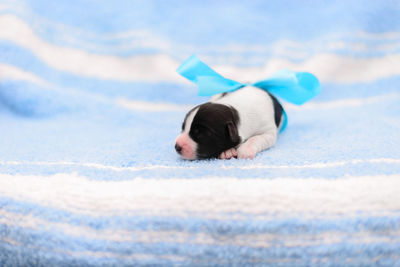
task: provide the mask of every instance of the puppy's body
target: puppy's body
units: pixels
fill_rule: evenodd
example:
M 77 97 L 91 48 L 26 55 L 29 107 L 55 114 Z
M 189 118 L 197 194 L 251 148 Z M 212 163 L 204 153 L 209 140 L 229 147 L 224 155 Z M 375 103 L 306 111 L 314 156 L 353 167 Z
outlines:
M 175 147 L 178 153 L 185 159 L 212 158 L 212 157 L 227 158 L 235 157 L 242 158 L 253 158 L 257 153 L 274 145 L 276 141 L 278 130 L 281 125 L 283 113 L 283 109 L 277 100 L 267 92 L 261 89 L 251 86 L 247 86 L 232 93 L 226 93 L 213 96 L 210 101 L 194 108 L 188 113 L 182 126 L 182 132 L 177 138 Z

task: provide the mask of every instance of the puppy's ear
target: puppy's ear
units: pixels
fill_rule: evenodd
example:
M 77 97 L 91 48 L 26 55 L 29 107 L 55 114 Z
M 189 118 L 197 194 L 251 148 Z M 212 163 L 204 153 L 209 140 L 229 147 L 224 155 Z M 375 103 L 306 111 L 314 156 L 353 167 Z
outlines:
M 232 121 L 228 121 L 226 125 L 226 133 L 229 138 L 230 139 L 232 143 L 236 144 L 240 143 L 240 137 L 239 137 L 237 128 L 235 124 Z

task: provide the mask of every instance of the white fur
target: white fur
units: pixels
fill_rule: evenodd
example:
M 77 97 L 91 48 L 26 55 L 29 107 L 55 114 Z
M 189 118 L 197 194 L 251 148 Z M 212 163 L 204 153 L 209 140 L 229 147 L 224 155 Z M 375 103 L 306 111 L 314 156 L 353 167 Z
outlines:
M 222 104 L 233 107 L 238 111 L 240 120 L 238 127 L 238 133 L 242 140 L 242 143 L 236 147 L 236 151 L 230 149 L 224 152 L 220 155 L 220 159 L 229 158 L 236 156 L 239 158 L 253 158 L 260 151 L 270 148 L 275 144 L 277 137 L 278 129 L 275 124 L 273 102 L 270 96 L 263 90 L 250 86 L 248 86 L 229 94 L 228 94 L 223 97 L 220 95 L 213 96 L 210 101 L 214 103 Z
M 186 119 L 185 126 L 185 127 L 183 130 L 185 134 L 186 132 L 188 135 L 191 128 L 191 125 L 196 114 L 199 108 L 197 108 L 191 112 Z

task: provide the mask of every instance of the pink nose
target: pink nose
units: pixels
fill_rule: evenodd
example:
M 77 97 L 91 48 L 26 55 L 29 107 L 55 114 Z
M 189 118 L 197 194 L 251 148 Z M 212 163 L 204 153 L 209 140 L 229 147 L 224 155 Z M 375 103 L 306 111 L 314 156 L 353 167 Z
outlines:
M 185 159 L 195 159 L 195 154 L 196 146 L 197 146 L 195 142 L 189 137 L 187 133 L 182 133 L 177 137 L 175 145 L 175 150 Z

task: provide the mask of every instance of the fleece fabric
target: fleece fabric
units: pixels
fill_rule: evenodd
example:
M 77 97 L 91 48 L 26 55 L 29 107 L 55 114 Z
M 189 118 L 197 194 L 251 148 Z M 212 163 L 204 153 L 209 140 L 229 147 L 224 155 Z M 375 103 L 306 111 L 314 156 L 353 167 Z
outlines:
M 371 265 L 400 266 L 400 4 L 396 1 L 220 1 L 90 1 L 0 0 L 0 266 L 366 266 Z M 301 107 L 282 102 L 288 116 L 288 125 L 274 147 L 258 154 L 254 160 L 220 160 L 186 161 L 179 158 L 174 149 L 174 142 L 187 111 L 208 99 L 197 95 L 197 88 L 176 73 L 176 69 L 190 54 L 196 54 L 225 77 L 242 82 L 254 82 L 265 78 L 282 69 L 311 72 L 319 78 L 322 90 L 319 96 Z

